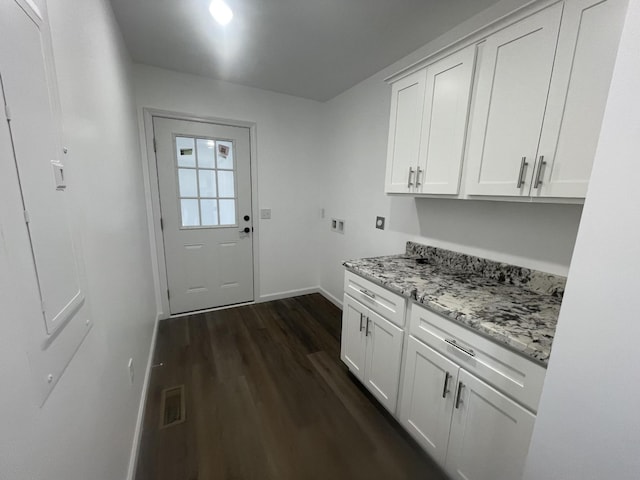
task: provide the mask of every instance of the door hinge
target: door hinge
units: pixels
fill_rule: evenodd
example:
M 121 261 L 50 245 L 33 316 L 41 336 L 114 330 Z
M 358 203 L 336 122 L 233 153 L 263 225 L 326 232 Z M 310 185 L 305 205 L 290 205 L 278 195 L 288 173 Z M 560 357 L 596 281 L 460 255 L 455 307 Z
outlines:
M 165 230 L 164 229 L 163 222 L 163 218 L 160 218 L 160 223 L 161 231 Z
M 167 289 L 167 294 L 169 300 L 170 297 L 170 291 L 171 290 Z
M 41 301 L 41 309 L 42 313 L 46 316 L 46 312 L 45 303 L 44 301 Z
M 157 152 L 157 145 L 155 137 L 153 139 L 153 146 L 154 152 Z
M 12 117 L 11 116 L 11 112 L 8 104 L 5 103 L 4 107 L 5 111 L 6 120 L 10 122 Z
M 29 214 L 27 210 L 24 210 L 23 213 L 26 225 L 30 223 L 30 218 Z

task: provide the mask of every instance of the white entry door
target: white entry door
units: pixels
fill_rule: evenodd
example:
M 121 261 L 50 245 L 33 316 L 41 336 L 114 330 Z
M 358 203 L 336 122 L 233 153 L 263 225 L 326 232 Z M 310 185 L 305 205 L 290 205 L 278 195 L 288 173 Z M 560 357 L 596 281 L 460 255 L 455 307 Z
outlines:
M 158 117 L 154 117 L 153 122 L 157 164 L 170 312 L 174 314 L 200 310 L 250 301 L 254 300 L 253 281 L 253 262 L 250 160 L 250 137 L 248 128 Z

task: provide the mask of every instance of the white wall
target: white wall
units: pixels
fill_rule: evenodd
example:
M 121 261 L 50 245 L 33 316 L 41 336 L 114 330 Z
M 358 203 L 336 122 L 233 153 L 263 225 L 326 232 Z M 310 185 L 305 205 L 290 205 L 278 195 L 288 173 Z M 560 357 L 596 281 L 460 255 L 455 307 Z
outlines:
M 151 278 L 150 256 L 136 120 L 130 77 L 130 62 L 107 0 L 56 0 L 49 3 L 54 51 L 56 59 L 63 112 L 64 145 L 70 149 L 65 160 L 68 174 L 73 180 L 73 209 L 83 230 L 83 246 L 94 325 L 44 406 L 39 408 L 32 386 L 22 322 L 31 321 L 38 313 L 37 294 L 27 241 L 22 249 L 8 251 L 0 234 L 0 370 L 2 425 L 0 429 L 0 479 L 99 480 L 125 479 L 126 475 L 156 313 Z M 1 212 L 21 212 L 16 185 L 0 190 Z M 6 214 L 0 218 L 0 231 L 9 232 L 23 231 L 24 227 L 18 216 Z M 133 385 L 129 385 L 127 362 L 133 356 L 137 374 Z M 2 159 L 2 169 L 6 168 L 10 159 Z
M 383 192 L 390 103 L 390 88 L 382 79 L 442 48 L 455 40 L 508 13 L 528 2 L 511 0 L 500 2 L 441 37 L 328 102 L 324 106 L 325 136 L 330 146 L 329 154 L 324 156 L 321 183 L 324 187 L 319 208 L 326 207 L 327 219 L 317 226 L 318 238 L 322 246 L 320 250 L 321 286 L 332 296 L 341 299 L 343 275 L 342 261 L 351 258 L 404 252 L 405 240 L 413 240 L 474 255 L 563 275 L 567 274 L 582 209 L 579 205 L 550 205 L 443 199 L 417 199 L 386 196 Z M 342 218 L 347 222 L 344 236 L 329 231 L 330 217 Z M 375 219 L 378 215 L 386 217 L 387 225 L 385 232 L 375 229 Z
M 638 268 L 640 256 L 640 191 L 637 186 L 640 175 L 638 156 L 640 149 L 640 92 L 637 87 L 640 70 L 638 47 L 640 43 L 640 0 L 631 0 L 622 37 L 591 181 L 577 240 L 535 428 L 525 474 L 526 480 L 598 480 L 602 479 L 633 480 L 640 478 L 640 370 L 638 366 L 638 351 L 640 299 L 640 276 Z
M 313 233 L 319 213 L 316 208 L 318 192 L 319 152 L 325 141 L 319 136 L 321 106 L 318 102 L 148 66 L 134 65 L 136 100 L 139 112 L 145 107 L 160 109 L 206 117 L 214 117 L 239 121 L 256 122 L 257 128 L 258 207 L 272 209 L 272 220 L 254 219 L 254 225 L 259 228 L 259 276 L 260 290 L 255 298 L 268 299 L 283 292 L 318 287 L 318 275 L 316 266 L 317 248 Z

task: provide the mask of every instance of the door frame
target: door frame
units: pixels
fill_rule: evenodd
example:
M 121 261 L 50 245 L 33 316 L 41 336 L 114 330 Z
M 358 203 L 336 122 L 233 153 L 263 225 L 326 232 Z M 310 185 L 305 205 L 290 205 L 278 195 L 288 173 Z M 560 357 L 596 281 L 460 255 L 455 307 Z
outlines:
M 259 296 L 259 226 L 257 158 L 257 126 L 255 122 L 242 121 L 216 117 L 200 116 L 186 113 L 143 107 L 142 112 L 142 130 L 145 139 L 141 144 L 143 174 L 147 207 L 147 215 L 152 257 L 151 259 L 157 310 L 159 319 L 182 316 L 186 314 L 171 315 L 169 306 L 168 287 L 164 240 L 161 228 L 161 212 L 156 154 L 154 150 L 153 117 L 159 117 L 180 120 L 202 122 L 237 127 L 249 128 L 250 142 L 251 208 L 251 212 L 253 219 L 253 229 L 252 240 L 254 301 L 233 305 L 233 306 L 253 304 Z M 217 307 L 203 311 L 222 309 L 227 307 Z

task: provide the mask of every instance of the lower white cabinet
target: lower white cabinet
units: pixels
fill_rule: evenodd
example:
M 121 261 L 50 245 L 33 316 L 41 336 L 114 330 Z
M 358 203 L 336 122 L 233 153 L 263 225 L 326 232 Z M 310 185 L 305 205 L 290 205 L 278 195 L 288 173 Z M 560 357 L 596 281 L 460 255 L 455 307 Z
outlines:
M 452 389 L 455 393 L 454 405 L 445 467 L 451 478 L 463 480 L 521 480 L 535 420 L 535 416 L 512 400 L 463 369 L 459 369 L 457 384 Z
M 455 480 L 521 480 L 535 420 L 535 414 L 546 371 L 543 367 L 488 339 L 418 304 L 408 304 L 404 298 L 351 272 L 346 272 L 341 347 L 341 359 L 385 408 L 395 415 L 401 424 L 433 459 Z M 403 380 L 400 386 L 401 365 L 403 370 Z
M 399 412 L 400 422 L 437 463 L 444 465 L 448 444 L 452 413 L 454 405 L 452 390 L 457 384 L 458 365 L 443 356 L 409 335 L 407 347 L 402 401 Z
M 462 368 L 459 365 L 413 337 L 409 335 L 402 399 L 399 415 L 400 422 L 432 457 L 453 479 L 468 480 L 516 480 L 521 478 L 535 420 L 535 416 L 517 403 Z
M 395 413 L 398 393 L 404 331 L 369 308 L 345 294 L 343 308 L 341 358 L 351 371 L 391 413 Z

